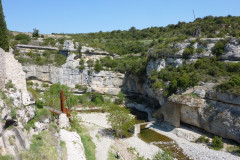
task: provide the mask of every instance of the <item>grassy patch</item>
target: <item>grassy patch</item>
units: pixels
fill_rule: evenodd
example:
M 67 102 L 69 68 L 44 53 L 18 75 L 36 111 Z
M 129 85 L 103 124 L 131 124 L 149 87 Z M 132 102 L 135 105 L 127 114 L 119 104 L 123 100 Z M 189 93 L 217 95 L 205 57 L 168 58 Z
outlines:
M 62 160 L 67 160 L 67 152 L 66 143 L 64 141 L 60 141 L 60 143 L 62 154 Z
M 48 117 L 50 117 L 51 113 L 46 109 L 45 108 L 41 108 L 41 109 L 36 107 L 35 110 L 35 117 L 28 122 L 25 126 L 25 128 L 28 132 L 30 129 L 30 128 L 34 128 L 35 126 L 35 122 L 40 121 L 42 121 Z
M 57 143 L 57 139 L 54 134 L 56 133 L 56 130 L 53 129 L 53 126 L 52 129 L 47 130 L 49 131 L 44 131 L 38 135 L 34 135 L 32 138 L 32 143 L 30 147 L 30 150 L 25 152 L 20 155 L 20 159 L 29 160 L 40 160 L 44 159 L 49 160 L 58 160 Z
M 238 154 L 236 155 L 240 156 L 240 146 L 234 145 L 235 146 L 230 146 L 225 149 L 228 151 L 228 152 Z
M 5 156 L 0 156 L 0 160 L 14 160 L 13 156 L 11 155 L 3 155 Z

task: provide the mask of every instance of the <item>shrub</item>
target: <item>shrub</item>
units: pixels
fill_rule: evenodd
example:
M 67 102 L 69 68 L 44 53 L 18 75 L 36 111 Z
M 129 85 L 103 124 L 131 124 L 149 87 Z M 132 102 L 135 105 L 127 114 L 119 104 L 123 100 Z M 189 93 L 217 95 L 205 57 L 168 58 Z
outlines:
M 197 48 L 196 52 L 199 54 L 203 52 L 204 50 L 201 48 Z
M 5 88 L 9 90 L 11 88 L 15 88 L 15 87 L 11 80 L 10 80 L 5 84 Z
M 28 44 L 30 42 L 31 38 L 30 36 L 22 33 L 19 34 L 15 36 L 15 40 L 21 41 L 19 42 L 23 44 Z
M 88 67 L 93 67 L 94 65 L 94 61 L 93 60 L 89 60 L 87 61 Z
M 115 104 L 120 105 L 121 103 L 122 105 L 125 100 L 125 96 L 124 93 L 120 92 L 119 91 L 119 95 L 118 93 L 116 100 L 115 98 Z
M 27 81 L 27 85 L 29 86 L 32 86 L 33 84 L 33 82 L 31 81 Z
M 19 33 L 19 34 L 15 36 L 15 40 L 19 41 L 22 40 L 30 41 L 31 39 L 32 38 L 28 35 L 23 33 Z
M 152 87 L 154 91 L 158 89 L 164 88 L 163 87 L 163 83 L 162 82 L 158 80 L 159 81 L 156 81 L 153 85 L 153 87 Z
M 188 47 L 186 47 L 183 52 L 183 58 L 186 59 L 191 55 L 192 55 L 196 52 L 195 51 L 194 47 L 190 46 Z
M 222 140 L 223 139 L 217 136 L 215 136 L 212 141 L 211 147 L 216 150 L 218 150 L 222 149 L 224 144 L 223 144 Z
M 11 119 L 16 119 L 16 110 L 17 109 L 13 108 L 10 113 L 10 116 L 13 118 Z
M 42 87 L 46 88 L 50 86 L 48 85 L 50 84 L 44 83 L 43 82 Z
M 97 93 L 93 94 L 92 93 L 91 100 L 93 102 L 97 105 L 99 105 L 103 103 L 104 101 L 104 99 L 102 95 Z
M 39 108 L 43 108 L 43 106 L 44 104 L 42 100 L 36 100 L 36 106 Z
M 219 40 L 221 41 L 218 41 L 212 49 L 212 53 L 217 56 L 221 56 L 224 52 L 225 45 L 227 44 L 227 41 L 223 40 Z
M 164 152 L 159 152 L 154 156 L 153 160 L 173 160 L 174 159 L 172 154 L 165 150 L 162 151 Z
M 65 62 L 66 64 L 66 60 L 67 58 L 66 57 L 60 54 L 55 54 L 54 61 L 56 65 L 56 66 L 60 66 L 64 64 Z
M 55 39 L 53 38 L 47 38 L 43 40 L 43 45 L 47 45 L 46 46 L 50 45 L 54 47 L 56 43 Z
M 77 84 L 75 86 L 76 89 L 86 92 L 88 88 L 86 88 L 88 87 L 83 85 Z
M 209 139 L 207 138 L 205 137 L 207 136 L 201 136 L 194 142 L 199 143 L 209 143 Z
M 94 67 L 94 70 L 97 72 L 101 72 L 99 71 L 103 70 L 103 68 L 102 64 L 99 63 L 101 62 L 97 61 Z

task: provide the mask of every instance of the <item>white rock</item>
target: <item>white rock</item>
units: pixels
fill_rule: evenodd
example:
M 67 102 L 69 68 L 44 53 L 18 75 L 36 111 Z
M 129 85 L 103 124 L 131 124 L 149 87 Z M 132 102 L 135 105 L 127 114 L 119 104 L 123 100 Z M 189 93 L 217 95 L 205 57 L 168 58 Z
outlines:
M 66 114 L 60 114 L 59 119 L 59 124 L 60 128 L 69 128 L 70 127 L 69 120 Z
M 70 132 L 66 130 L 62 129 L 60 131 L 60 139 L 66 143 L 67 153 L 67 159 L 70 160 L 86 160 L 86 158 L 83 145 L 81 141 L 81 139 L 79 135 L 75 132 Z

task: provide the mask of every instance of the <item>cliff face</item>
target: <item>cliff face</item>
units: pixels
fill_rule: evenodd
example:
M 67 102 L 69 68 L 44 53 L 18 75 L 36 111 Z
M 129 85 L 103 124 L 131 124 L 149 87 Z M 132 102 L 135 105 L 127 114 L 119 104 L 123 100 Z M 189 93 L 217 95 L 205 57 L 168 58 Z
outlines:
M 15 60 L 12 53 L 5 53 L 0 47 L 0 106 L 0 110 L 1 114 L 0 119 L 0 135 L 1 133 L 0 141 L 1 155 L 8 154 L 13 154 L 17 160 L 20 149 L 21 150 L 28 149 L 30 146 L 30 137 L 24 127 L 30 119 L 34 118 L 35 112 L 35 108 L 30 105 L 30 97 L 27 91 L 26 83 L 25 74 L 22 69 L 22 65 Z
M 22 69 L 22 65 L 16 60 L 11 52 L 9 53 L 5 53 L 0 47 L 0 71 L 0 89 L 3 89 L 8 82 L 11 81 L 16 87 L 16 89 L 20 90 L 22 94 L 22 96 L 21 98 L 24 105 L 26 105 L 30 104 L 30 99 L 29 95 L 27 91 L 26 83 L 25 74 Z
M 186 62 L 187 63 L 195 62 L 199 58 L 214 56 L 211 51 L 215 44 L 222 39 L 216 38 L 207 39 L 201 39 L 201 41 L 206 41 L 205 45 L 196 42 L 192 44 L 192 40 L 186 40 L 182 43 L 176 43 L 173 47 L 178 49 L 178 52 L 174 55 L 165 55 L 165 58 L 159 58 L 155 60 L 150 60 L 146 68 L 146 76 L 141 77 L 141 81 L 139 78 L 132 75 L 126 75 L 110 71 L 92 72 L 90 68 L 87 67 L 81 71 L 77 68 L 79 60 L 74 59 L 75 55 L 73 54 L 69 56 L 66 63 L 60 67 L 48 66 L 39 66 L 33 65 L 23 66 L 23 69 L 26 73 L 26 78 L 31 80 L 31 78 L 53 83 L 60 83 L 68 86 L 74 88 L 76 84 L 87 85 L 89 91 L 94 91 L 102 93 L 106 93 L 116 95 L 122 90 L 138 93 L 155 100 L 158 101 L 161 107 L 156 111 L 155 115 L 159 120 L 163 120 L 179 128 L 181 122 L 201 128 L 211 133 L 240 142 L 240 121 L 239 117 L 240 113 L 240 96 L 217 92 L 212 89 L 216 84 L 212 83 L 201 83 L 200 85 L 190 89 L 184 93 L 167 98 L 163 96 L 163 91 L 159 90 L 153 91 L 151 82 L 147 79 L 153 69 L 159 71 L 169 65 L 179 66 Z M 240 61 L 240 53 L 239 44 L 237 39 L 230 39 L 225 48 L 225 54 L 221 55 L 220 59 L 224 61 Z M 100 54 L 90 54 L 97 52 L 90 48 L 85 47 L 81 49 L 87 54 L 82 55 L 85 60 L 91 59 L 95 61 L 95 60 L 105 56 L 105 51 Z M 183 59 L 183 50 L 191 44 L 195 49 L 202 48 L 203 52 L 193 54 L 186 60 Z M 192 96 L 192 94 L 198 95 L 198 98 Z
M 105 71 L 95 72 L 90 70 L 90 68 L 87 68 L 81 71 L 77 67 L 79 63 L 79 60 L 74 60 L 75 54 L 71 54 L 67 59 L 66 63 L 60 67 L 56 67 L 51 65 L 47 66 L 41 66 L 33 65 L 23 66 L 23 70 L 26 74 L 26 78 L 29 79 L 36 79 L 42 81 L 53 83 L 60 83 L 68 86 L 74 88 L 76 84 L 84 85 L 88 87 L 89 91 L 95 91 L 101 93 L 105 93 L 109 94 L 116 95 L 121 91 L 121 87 L 123 84 L 124 78 L 124 74 L 112 72 L 113 71 Z

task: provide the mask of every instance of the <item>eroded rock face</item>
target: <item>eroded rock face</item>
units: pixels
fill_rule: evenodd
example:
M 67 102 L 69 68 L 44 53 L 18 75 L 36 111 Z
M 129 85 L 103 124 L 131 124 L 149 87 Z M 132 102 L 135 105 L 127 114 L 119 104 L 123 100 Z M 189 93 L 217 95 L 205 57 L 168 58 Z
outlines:
M 109 94 L 116 95 L 121 91 L 121 87 L 123 84 L 125 75 L 123 74 L 110 71 L 104 71 L 89 73 L 91 69 L 87 68 L 81 71 L 77 68 L 79 61 L 74 59 L 75 55 L 73 54 L 67 58 L 67 62 L 65 64 L 60 67 L 56 67 L 51 65 L 47 66 L 41 66 L 33 65 L 23 66 L 23 69 L 26 74 L 26 78 L 29 79 L 33 78 L 42 81 L 53 83 L 60 83 L 68 86 L 72 88 L 74 88 L 76 84 L 84 85 L 88 86 L 90 92 L 91 91 L 95 91 L 101 93 L 105 93 Z
M 240 105 L 236 104 L 239 97 L 237 96 L 232 97 L 227 94 L 224 98 L 220 96 L 220 98 L 214 97 L 214 99 L 209 99 L 213 97 L 208 96 L 204 97 L 194 97 L 187 95 L 175 95 L 171 96 L 168 100 L 155 114 L 159 117 L 163 116 L 164 120 L 169 123 L 175 126 L 175 127 L 179 127 L 181 122 L 195 126 L 203 129 L 209 132 L 224 138 L 231 139 L 240 142 L 240 117 L 239 119 L 240 111 Z M 214 91 L 203 90 L 207 93 L 207 96 L 210 91 L 212 95 Z M 195 87 L 198 91 L 201 87 L 202 89 L 206 87 L 204 87 L 198 86 L 200 87 Z M 229 103 L 229 96 L 231 97 L 232 103 Z M 216 92 L 215 95 L 221 94 Z M 192 93 L 196 93 L 195 89 Z
M 26 83 L 25 74 L 22 69 L 22 65 L 15 59 L 12 53 L 13 52 L 8 53 L 4 52 L 0 47 L 0 62 L 1 66 L 0 70 L 0 86 L 2 89 L 5 85 L 7 83 L 10 81 L 13 83 L 16 88 L 17 89 L 21 91 L 22 99 L 23 104 L 26 105 L 30 104 L 30 97 L 27 91 Z

